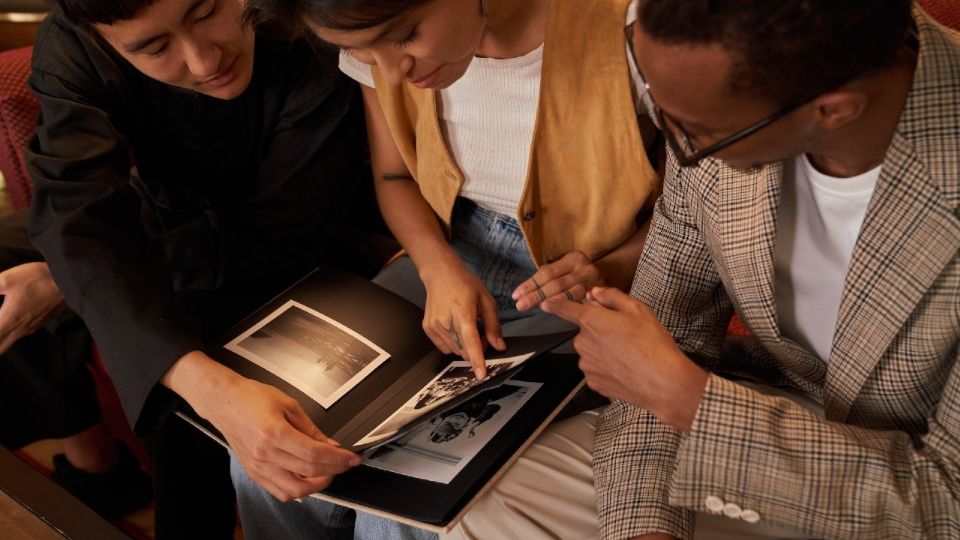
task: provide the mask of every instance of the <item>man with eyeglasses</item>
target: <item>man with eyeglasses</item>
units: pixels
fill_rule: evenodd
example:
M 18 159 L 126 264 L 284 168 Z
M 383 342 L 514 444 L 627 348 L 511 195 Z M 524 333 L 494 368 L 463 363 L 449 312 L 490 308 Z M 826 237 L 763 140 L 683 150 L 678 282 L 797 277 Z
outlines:
M 593 465 L 601 538 L 721 538 L 718 528 L 735 538 L 943 538 L 960 536 L 960 256 L 960 39 L 904 0 L 745 0 L 737 1 L 641 0 L 631 37 L 640 101 L 667 137 L 669 149 L 665 185 L 629 297 L 612 289 L 593 289 L 585 306 L 553 298 L 543 308 L 581 325 L 575 343 L 590 386 L 614 399 L 597 423 Z M 725 339 L 726 323 L 736 310 L 753 334 L 746 340 Z

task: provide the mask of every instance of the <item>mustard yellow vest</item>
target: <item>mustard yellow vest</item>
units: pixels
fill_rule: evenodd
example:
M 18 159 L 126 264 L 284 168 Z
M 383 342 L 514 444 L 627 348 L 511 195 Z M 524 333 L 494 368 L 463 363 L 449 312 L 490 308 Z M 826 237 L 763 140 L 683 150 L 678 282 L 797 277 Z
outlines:
M 595 260 L 628 239 L 636 231 L 636 217 L 659 188 L 659 179 L 646 157 L 637 123 L 626 55 L 624 28 L 629 0 L 552 0 L 544 45 L 539 102 L 527 174 L 516 217 L 534 261 L 539 265 L 558 258 L 571 250 L 579 250 Z M 400 153 L 424 197 L 445 225 L 449 228 L 453 205 L 465 179 L 448 149 L 441 130 L 436 91 L 419 89 L 406 83 L 390 86 L 375 67 L 373 71 L 378 97 Z

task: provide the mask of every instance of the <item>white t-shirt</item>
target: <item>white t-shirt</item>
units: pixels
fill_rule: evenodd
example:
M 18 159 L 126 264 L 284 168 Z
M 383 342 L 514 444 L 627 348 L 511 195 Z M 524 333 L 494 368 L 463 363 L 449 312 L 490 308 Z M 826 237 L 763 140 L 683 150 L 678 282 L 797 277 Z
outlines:
M 439 114 L 448 147 L 465 178 L 460 195 L 491 211 L 515 217 L 526 179 L 539 99 L 543 49 L 542 45 L 524 56 L 508 59 L 474 58 L 464 75 L 452 85 L 439 92 Z M 375 86 L 370 66 L 360 62 L 347 52 L 340 52 L 340 70 L 356 81 L 371 88 Z M 628 10 L 628 24 L 634 20 L 635 0 Z
M 825 175 L 814 168 L 805 154 L 795 159 L 792 167 L 788 164 L 783 185 L 775 249 L 775 298 L 781 334 L 816 352 L 823 361 L 829 360 L 844 283 L 855 244 L 881 171 L 881 166 L 852 178 L 838 178 Z

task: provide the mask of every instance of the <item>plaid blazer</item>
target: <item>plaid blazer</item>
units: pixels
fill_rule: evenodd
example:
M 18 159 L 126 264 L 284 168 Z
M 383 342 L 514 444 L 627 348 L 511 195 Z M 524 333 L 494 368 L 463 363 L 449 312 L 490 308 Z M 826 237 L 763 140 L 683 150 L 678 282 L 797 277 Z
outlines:
M 615 401 L 598 420 L 594 468 L 602 538 L 626 538 L 655 530 L 690 538 L 695 512 L 718 511 L 725 504 L 733 517 L 791 528 L 824 538 L 960 538 L 960 365 L 957 360 L 960 320 L 960 39 L 916 10 L 914 14 L 920 37 L 919 60 L 914 81 L 859 235 L 846 278 L 831 354 L 826 363 L 779 333 L 774 300 L 773 255 L 783 162 L 744 173 L 709 159 L 696 169 L 680 169 L 672 159 L 631 293 L 653 309 L 684 350 L 708 357 L 705 368 L 792 387 L 823 405 L 826 419 L 786 398 L 770 396 L 712 373 L 691 431 L 682 434 L 662 424 L 646 411 Z M 748 342 L 726 341 L 724 328 L 735 308 L 754 335 Z

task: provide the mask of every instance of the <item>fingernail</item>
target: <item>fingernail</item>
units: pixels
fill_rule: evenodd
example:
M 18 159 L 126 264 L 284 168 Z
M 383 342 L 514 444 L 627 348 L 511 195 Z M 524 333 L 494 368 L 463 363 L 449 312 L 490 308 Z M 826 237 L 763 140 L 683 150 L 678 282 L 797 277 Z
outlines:
M 516 305 L 517 309 L 521 311 L 527 309 L 528 305 L 527 301 L 523 300 L 525 301 L 518 301 Z
M 497 339 L 499 347 L 504 349 L 506 348 L 506 344 L 504 339 L 502 337 L 498 337 L 498 339 Z
M 362 461 L 361 457 L 355 455 L 350 458 L 348 462 L 348 466 L 354 467 L 360 465 Z
M 514 291 L 511 296 L 513 298 L 511 299 L 517 300 L 521 296 L 519 292 L 520 291 Z

